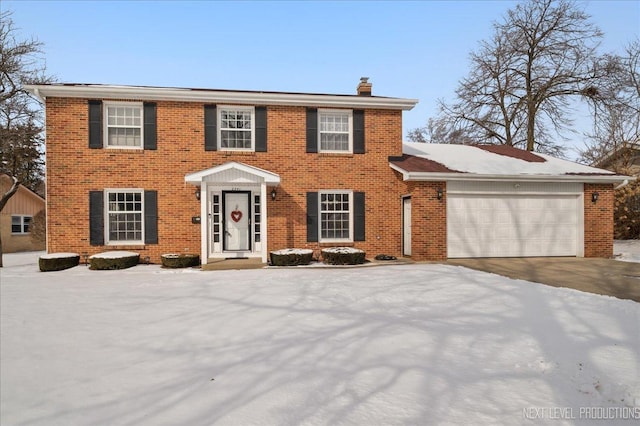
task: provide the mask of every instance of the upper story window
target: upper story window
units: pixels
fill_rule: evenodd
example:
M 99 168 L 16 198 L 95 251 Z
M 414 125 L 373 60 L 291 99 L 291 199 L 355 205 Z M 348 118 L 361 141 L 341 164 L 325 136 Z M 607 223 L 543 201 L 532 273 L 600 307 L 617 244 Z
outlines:
M 11 218 L 11 230 L 12 234 L 30 234 L 30 225 L 32 220 L 32 216 L 20 215 L 12 215 Z
M 219 116 L 219 136 L 220 150 L 254 150 L 255 109 L 253 107 L 231 106 L 218 106 Z
M 352 152 L 353 138 L 353 124 L 352 126 L 353 116 L 352 111 L 338 110 L 318 110 L 318 126 L 319 152 Z
M 106 229 L 107 244 L 143 244 L 143 213 L 144 209 L 143 200 L 143 190 L 105 190 L 106 198 L 106 219 L 105 223 Z
M 105 142 L 105 146 L 111 148 L 143 148 L 143 103 L 104 103 L 104 111 L 105 117 L 104 121 L 105 125 L 104 133 L 106 138 Z

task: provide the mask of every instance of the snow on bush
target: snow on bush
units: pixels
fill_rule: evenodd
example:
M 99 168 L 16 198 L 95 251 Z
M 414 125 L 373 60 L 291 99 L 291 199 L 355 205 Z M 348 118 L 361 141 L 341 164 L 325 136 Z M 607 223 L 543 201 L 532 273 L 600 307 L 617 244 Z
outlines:
M 323 262 L 332 265 L 355 265 L 364 263 L 366 253 L 362 250 L 351 247 L 334 247 L 330 248 L 322 249 Z
M 177 254 L 173 253 L 171 254 L 163 254 L 161 257 L 162 262 L 162 266 L 168 268 L 180 268 L 191 267 L 199 265 L 200 263 L 199 255 L 195 254 Z
M 90 265 L 90 269 L 97 270 L 104 270 L 125 269 L 137 265 L 139 261 L 139 253 L 124 251 L 111 251 L 107 252 L 99 253 L 89 257 Z
M 71 268 L 79 265 L 80 255 L 76 253 L 51 253 L 49 254 L 45 254 L 39 257 L 38 262 L 40 271 L 45 272 L 54 271 L 58 271 Z
M 327 248 L 322 250 L 323 253 L 332 253 L 345 254 L 364 253 L 364 251 L 362 250 L 351 247 L 335 247 L 331 248 Z
M 313 250 L 309 249 L 304 249 L 288 248 L 269 252 L 272 266 L 285 266 L 308 265 L 312 260 Z

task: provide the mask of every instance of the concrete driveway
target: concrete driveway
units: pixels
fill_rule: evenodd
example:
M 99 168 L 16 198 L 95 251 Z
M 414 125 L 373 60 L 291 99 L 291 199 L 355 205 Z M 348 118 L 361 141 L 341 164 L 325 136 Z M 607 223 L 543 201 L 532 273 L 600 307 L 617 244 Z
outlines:
M 605 259 L 561 257 L 563 258 L 491 258 L 469 259 L 450 259 L 448 263 L 509 277 L 515 279 L 520 279 L 544 284 L 556 287 L 566 287 L 597 294 L 613 296 L 622 299 L 629 299 L 640 303 L 640 263 L 627 262 Z

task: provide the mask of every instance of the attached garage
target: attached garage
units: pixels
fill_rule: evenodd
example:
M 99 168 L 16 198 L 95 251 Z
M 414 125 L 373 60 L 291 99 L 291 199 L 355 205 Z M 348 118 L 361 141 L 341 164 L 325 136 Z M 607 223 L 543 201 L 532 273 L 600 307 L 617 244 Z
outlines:
M 611 257 L 613 253 L 613 217 L 614 189 L 634 178 L 552 157 L 507 146 L 404 143 L 402 156 L 388 158 L 390 167 L 401 175 L 407 187 L 397 204 L 411 200 L 410 219 L 403 215 L 403 241 L 409 242 L 410 247 L 404 247 L 403 253 L 417 260 L 443 260 L 449 258 L 502 257 L 549 257 L 554 256 Z
M 483 257 L 530 257 L 553 256 L 583 256 L 583 185 L 578 183 L 560 184 L 540 183 L 472 182 L 454 182 L 448 183 L 447 212 L 447 257 L 452 258 Z

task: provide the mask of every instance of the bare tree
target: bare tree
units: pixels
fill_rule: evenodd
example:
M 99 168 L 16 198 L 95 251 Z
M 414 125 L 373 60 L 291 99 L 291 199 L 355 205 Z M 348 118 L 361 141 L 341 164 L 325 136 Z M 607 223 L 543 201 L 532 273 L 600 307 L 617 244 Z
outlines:
M 26 84 L 35 84 L 51 82 L 52 78 L 46 76 L 46 70 L 42 56 L 42 43 L 34 39 L 22 40 L 17 38 L 17 31 L 11 18 L 11 12 L 0 12 L 0 172 L 9 175 L 12 180 L 12 185 L 6 193 L 0 195 L 0 212 L 5 207 L 8 201 L 16 192 L 20 183 L 35 191 L 43 178 L 44 153 L 42 132 L 43 128 L 42 108 L 22 87 Z M 0 267 L 2 267 L 2 245 L 0 239 Z
M 588 137 L 585 147 L 580 153 L 582 162 L 606 168 L 622 174 L 633 175 L 633 166 L 640 152 L 640 38 L 629 43 L 621 56 L 609 56 L 607 60 L 609 72 L 601 88 L 598 101 L 591 104 L 594 120 L 593 132 Z M 640 239 L 640 182 L 636 181 L 616 191 L 614 206 L 614 237 L 620 239 Z
M 640 150 L 640 39 L 636 39 L 627 45 L 622 56 L 608 56 L 608 73 L 598 101 L 591 104 L 594 120 L 593 130 L 587 137 L 587 142 L 584 149 L 580 151 L 580 160 L 588 164 L 596 164 L 605 162 L 611 166 L 612 170 L 621 173 L 628 173 L 633 161 L 636 150 Z
M 426 126 L 413 129 L 408 132 L 407 139 L 413 142 L 451 144 L 469 144 L 474 143 L 474 139 L 467 133 L 466 129 L 455 128 L 452 124 L 447 116 L 441 116 L 437 118 L 429 118 Z
M 508 11 L 502 21 L 494 24 L 494 34 L 490 40 L 481 42 L 479 50 L 471 54 L 471 72 L 460 83 L 456 93 L 457 100 L 451 104 L 440 101 L 441 113 L 448 117 L 454 130 L 461 130 L 478 142 L 509 145 L 558 155 L 562 154 L 563 148 L 551 135 L 561 135 L 571 128 L 570 98 L 598 97 L 598 85 L 605 72 L 595 52 L 603 35 L 590 21 L 589 16 L 569 0 L 529 0 Z

